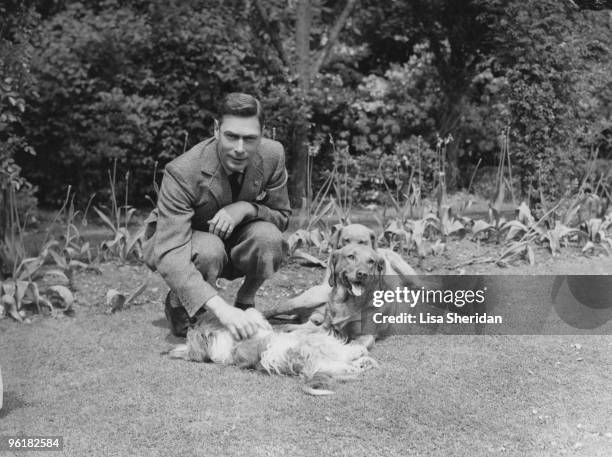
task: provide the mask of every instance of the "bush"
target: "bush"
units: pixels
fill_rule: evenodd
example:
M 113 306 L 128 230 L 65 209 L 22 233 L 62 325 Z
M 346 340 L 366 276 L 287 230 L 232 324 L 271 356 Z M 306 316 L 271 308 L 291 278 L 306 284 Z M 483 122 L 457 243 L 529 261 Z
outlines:
M 230 91 L 248 91 L 260 97 L 268 110 L 268 134 L 286 144 L 289 164 L 298 121 L 307 118 L 311 123 L 311 142 L 318 154 L 314 159 L 315 190 L 338 159 L 328 138 L 348 146 L 354 197 L 375 201 L 383 188 L 379 168 L 382 163 L 384 180 L 393 191 L 408 181 L 420 157 L 422 189 L 426 194 L 433 188 L 437 135 L 455 137 L 446 154 L 449 183 L 466 188 L 474 166 L 482 158 L 482 166 L 496 166 L 500 148 L 499 136 L 509 128 L 513 174 L 522 177 L 523 190 L 540 185 L 553 197 L 564 191 L 566 181 L 578 180 L 592 149 L 600 148 L 600 158 L 612 158 L 612 120 L 607 107 L 612 101 L 609 79 L 610 49 L 606 41 L 609 30 L 605 14 L 574 12 L 568 2 L 481 0 L 466 2 L 362 2 L 331 53 L 330 64 L 314 77 L 309 94 L 298 92 L 295 75 L 282 68 L 271 49 L 269 31 L 258 27 L 253 3 L 205 0 L 137 1 L 109 0 L 86 2 L 55 2 L 45 10 L 54 12 L 37 29 L 38 41 L 12 39 L 11 43 L 34 43 L 30 90 L 15 92 L 13 85 L 0 94 L 2 109 L 18 119 L 8 118 L 11 142 L 0 134 L 0 138 L 39 189 L 43 203 L 58 204 L 70 183 L 84 202 L 92 192 L 106 188 L 107 172 L 116 158 L 121 174 L 130 171 L 132 203 L 141 206 L 152 189 L 154 163 L 159 162 L 159 171 L 170 160 L 212 133 L 212 120 L 219 97 Z M 293 3 L 268 2 L 267 7 L 290 56 L 292 52 Z M 317 14 L 311 31 L 313 42 L 323 38 L 334 9 L 325 4 L 314 5 Z M 25 139 L 39 152 L 32 161 Z
M 234 11 L 221 5 L 209 8 L 186 2 L 173 1 L 167 4 L 154 3 L 144 12 L 106 1 L 97 12 L 80 3 L 71 3 L 62 11 L 48 19 L 41 27 L 41 41 L 35 56 L 33 71 L 38 81 L 39 97 L 28 100 L 32 107 L 27 118 L 27 130 L 38 152 L 37 159 L 22 162 L 32 180 L 39 185 L 44 203 L 59 204 L 67 184 L 72 185 L 81 201 L 86 200 L 91 192 L 106 188 L 107 172 L 116 158 L 121 170 L 130 172 L 133 203 L 143 204 L 145 195 L 152 192 L 154 163 L 159 161 L 160 167 L 212 133 L 213 114 L 219 95 L 231 90 L 259 92 L 255 82 L 257 68 L 251 57 L 252 53 L 248 36 Z
M 22 176 L 20 167 L 15 164 L 14 159 L 17 154 L 24 154 L 30 157 L 36 153 L 27 140 L 24 130 L 23 119 L 26 109 L 25 94 L 31 90 L 33 82 L 30 72 L 30 61 L 36 36 L 34 31 L 38 23 L 38 16 L 33 10 L 8 2 L 0 7 L 0 213 L 0 249 L 5 241 L 5 235 L 15 233 L 21 229 L 17 224 L 23 224 L 25 214 L 35 207 L 37 202 L 34 196 L 35 188 Z

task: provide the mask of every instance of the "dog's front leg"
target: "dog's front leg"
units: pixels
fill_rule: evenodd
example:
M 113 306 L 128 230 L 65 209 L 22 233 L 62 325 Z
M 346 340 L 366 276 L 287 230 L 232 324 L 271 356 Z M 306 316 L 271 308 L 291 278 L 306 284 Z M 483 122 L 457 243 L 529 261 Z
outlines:
M 264 314 L 267 318 L 275 316 L 279 314 L 291 314 L 306 310 L 311 310 L 327 303 L 332 289 L 327 283 L 314 286 L 297 296 L 284 301 L 283 303 L 280 303 L 273 308 L 264 310 Z
M 375 341 L 375 336 L 372 334 L 363 334 L 362 331 L 361 321 L 354 321 L 349 323 L 342 329 L 342 333 L 347 336 L 351 344 L 362 346 L 368 351 L 374 347 Z
M 416 271 L 397 253 L 390 249 L 382 248 L 377 251 L 384 257 L 386 264 L 386 269 L 385 274 L 390 275 L 398 275 L 409 282 L 413 279 L 409 278 L 417 275 Z
M 305 322 L 307 323 L 301 324 L 289 324 L 275 325 L 273 329 L 286 333 L 298 331 L 309 333 L 322 331 L 321 327 L 310 321 Z
M 352 341 L 351 344 L 354 344 L 359 345 L 365 347 L 367 351 L 369 351 L 374 347 L 375 343 L 375 337 L 372 335 L 361 335 Z
M 287 300 L 286 305 L 289 309 L 305 309 L 315 308 L 327 302 L 329 298 L 332 289 L 327 282 L 312 287 L 297 296 Z

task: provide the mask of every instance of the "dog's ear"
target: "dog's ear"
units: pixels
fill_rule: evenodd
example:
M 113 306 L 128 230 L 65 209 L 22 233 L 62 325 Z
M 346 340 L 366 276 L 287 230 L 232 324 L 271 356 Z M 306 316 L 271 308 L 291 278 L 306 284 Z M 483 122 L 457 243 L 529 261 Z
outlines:
M 336 250 L 340 248 L 340 243 L 342 231 L 343 227 L 339 224 L 337 224 L 332 227 L 332 233 L 331 238 L 330 240 L 332 249 Z
M 377 248 L 377 238 L 375 232 L 372 230 L 370 230 L 370 236 L 371 246 L 375 251 Z
M 386 259 L 381 255 L 377 255 L 376 264 L 376 274 L 379 284 L 379 289 L 382 290 L 384 289 L 384 276 L 386 272 Z
M 328 266 L 330 273 L 329 280 L 329 284 L 332 288 L 336 287 L 336 265 L 340 255 L 339 250 L 334 250 L 331 254 L 329 260 Z
M 262 348 L 262 339 L 252 338 L 241 342 L 235 348 L 233 356 L 234 358 L 233 363 L 242 368 L 255 368 L 261 359 L 261 354 L 265 348 L 264 344 Z

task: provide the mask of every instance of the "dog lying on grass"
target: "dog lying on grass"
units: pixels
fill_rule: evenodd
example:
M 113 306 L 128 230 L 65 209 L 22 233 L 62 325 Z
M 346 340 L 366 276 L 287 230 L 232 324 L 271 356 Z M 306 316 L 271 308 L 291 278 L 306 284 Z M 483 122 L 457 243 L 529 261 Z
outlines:
M 212 313 L 206 312 L 195 328 L 188 330 L 186 344 L 176 346 L 169 353 L 169 357 L 201 362 L 211 362 L 258 370 L 271 374 L 290 375 L 302 377 L 305 382 L 304 391 L 311 395 L 327 395 L 335 393 L 329 388 L 336 382 L 355 379 L 360 373 L 377 366 L 376 361 L 367 356 L 368 351 L 364 346 L 357 344 L 349 344 L 323 329 L 306 329 L 285 333 L 273 330 L 260 330 L 252 337 L 246 340 L 236 340 Z M 251 313 L 260 313 L 252 307 L 245 312 Z

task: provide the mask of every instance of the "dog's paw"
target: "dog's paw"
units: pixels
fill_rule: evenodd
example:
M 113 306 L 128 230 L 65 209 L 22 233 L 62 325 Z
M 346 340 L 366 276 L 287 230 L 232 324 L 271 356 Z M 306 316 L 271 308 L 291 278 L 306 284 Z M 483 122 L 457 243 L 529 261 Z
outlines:
M 309 321 L 318 326 L 322 325 L 325 319 L 325 317 L 323 313 L 315 311 L 311 316 L 310 315 Z
M 364 346 L 360 344 L 356 343 L 349 343 L 348 347 L 349 346 L 353 352 L 353 356 L 352 359 L 357 359 L 365 356 L 369 353 L 368 349 Z
M 379 366 L 378 362 L 372 358 L 367 356 L 364 356 L 354 361 L 353 364 L 359 368 L 360 370 L 365 371 L 372 369 L 378 368 Z
M 286 324 L 274 325 L 274 329 L 278 332 L 285 333 L 289 333 L 301 330 L 303 329 L 303 324 L 294 324 L 288 323 L 290 324 Z

